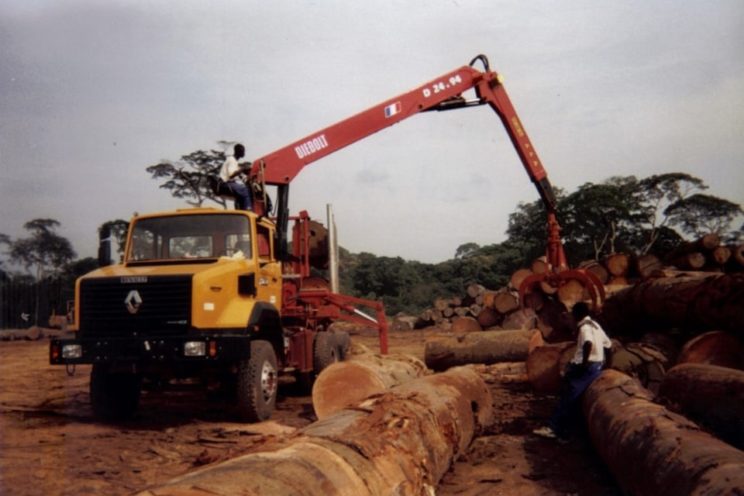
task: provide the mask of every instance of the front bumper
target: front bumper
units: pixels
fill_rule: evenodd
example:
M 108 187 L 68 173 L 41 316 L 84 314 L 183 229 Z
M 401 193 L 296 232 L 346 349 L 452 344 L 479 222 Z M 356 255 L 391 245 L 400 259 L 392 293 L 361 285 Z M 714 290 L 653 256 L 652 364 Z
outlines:
M 86 339 L 51 339 L 49 360 L 51 365 L 74 364 L 89 364 L 122 362 L 146 364 L 169 363 L 194 363 L 205 362 L 209 363 L 234 362 L 249 355 L 250 349 L 250 337 L 246 335 L 190 335 L 147 337 L 131 337 L 119 338 L 113 337 Z

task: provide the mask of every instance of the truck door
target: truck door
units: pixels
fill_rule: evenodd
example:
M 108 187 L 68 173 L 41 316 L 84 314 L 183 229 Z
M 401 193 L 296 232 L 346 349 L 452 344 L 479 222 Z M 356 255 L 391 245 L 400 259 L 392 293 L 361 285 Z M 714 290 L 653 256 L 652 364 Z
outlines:
M 256 283 L 258 300 L 270 303 L 278 309 L 281 309 L 282 279 L 281 266 L 276 258 L 273 244 L 274 242 L 273 230 L 266 225 L 261 223 L 257 223 L 257 228 L 256 243 L 258 258 L 258 266 Z

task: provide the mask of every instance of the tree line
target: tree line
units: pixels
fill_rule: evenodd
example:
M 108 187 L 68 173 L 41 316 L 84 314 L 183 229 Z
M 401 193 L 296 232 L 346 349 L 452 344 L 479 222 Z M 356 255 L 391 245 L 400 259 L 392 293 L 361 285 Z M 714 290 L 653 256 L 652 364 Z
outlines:
M 557 206 L 566 253 L 572 266 L 584 260 L 596 260 L 616 252 L 663 255 L 684 241 L 709 233 L 716 233 L 727 243 L 740 242 L 744 236 L 744 225 L 735 226 L 744 212 L 739 204 L 706 193 L 707 185 L 701 179 L 685 173 L 676 172 L 640 178 L 633 176 L 616 176 L 599 183 L 586 182 L 570 193 L 557 188 Z M 505 241 L 483 246 L 471 242 L 460 245 L 451 259 L 435 264 L 340 250 L 341 291 L 354 296 L 383 300 L 389 315 L 401 312 L 415 313 L 429 306 L 435 297 L 460 295 L 467 284 L 476 283 L 493 288 L 504 286 L 513 272 L 545 253 L 546 236 L 544 204 L 538 200 L 519 204 L 509 217 Z M 35 324 L 44 325 L 50 313 L 64 313 L 67 301 L 73 298 L 75 278 L 97 267 L 97 260 L 90 258 L 77 259 L 71 243 L 56 232 L 60 222 L 53 219 L 35 219 L 23 225 L 29 235 L 14 240 L 0 232 L 0 305 L 0 328 Z M 210 201 L 227 208 L 224 198 L 215 196 L 210 187 L 209 176 L 217 174 L 225 153 L 213 150 L 192 152 L 176 162 L 161 162 L 146 168 L 152 178 L 161 181 L 160 187 L 194 207 Z M 122 250 L 127 221 L 113 220 L 99 226 L 99 232 L 110 232 Z

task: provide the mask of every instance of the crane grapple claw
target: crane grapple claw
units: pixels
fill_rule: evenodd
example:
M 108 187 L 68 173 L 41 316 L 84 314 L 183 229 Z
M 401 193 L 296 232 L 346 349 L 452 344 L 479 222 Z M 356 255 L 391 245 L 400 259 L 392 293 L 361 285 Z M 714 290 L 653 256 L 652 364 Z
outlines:
M 568 269 L 558 272 L 549 272 L 542 274 L 534 274 L 526 278 L 521 284 L 519 288 L 519 292 L 520 302 L 525 301 L 524 296 L 534 291 L 536 287 L 543 285 L 554 288 L 558 290 L 563 286 L 570 281 L 578 281 L 586 291 L 591 299 L 592 307 L 595 311 L 600 309 L 604 302 L 606 295 L 604 285 L 594 273 L 581 269 Z

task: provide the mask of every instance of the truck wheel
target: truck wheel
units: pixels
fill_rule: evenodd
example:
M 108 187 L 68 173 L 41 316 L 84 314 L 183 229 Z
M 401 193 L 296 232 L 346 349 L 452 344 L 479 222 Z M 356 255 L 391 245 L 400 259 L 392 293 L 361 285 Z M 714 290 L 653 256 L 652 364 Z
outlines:
M 278 386 L 278 372 L 276 355 L 272 346 L 268 341 L 256 340 L 250 343 L 250 357 L 242 360 L 239 365 L 237 381 L 237 404 L 239 417 L 244 421 L 253 422 L 266 420 L 271 416 L 276 402 Z
M 350 344 L 350 337 L 348 332 L 342 331 L 335 331 L 334 334 L 337 345 L 338 359 L 340 361 L 344 361 L 349 354 Z
M 110 372 L 109 368 L 102 364 L 94 364 L 90 375 L 90 399 L 92 408 L 95 415 L 101 418 L 109 420 L 121 420 L 131 417 L 138 408 L 141 391 L 142 378 L 139 374 L 120 372 Z
M 339 353 L 338 343 L 334 333 L 327 331 L 322 331 L 317 333 L 314 340 L 313 357 L 314 358 L 313 367 L 316 375 L 320 373 L 326 367 L 340 360 Z

